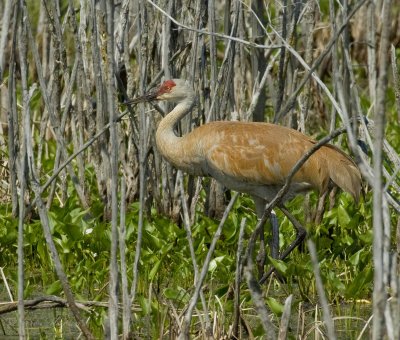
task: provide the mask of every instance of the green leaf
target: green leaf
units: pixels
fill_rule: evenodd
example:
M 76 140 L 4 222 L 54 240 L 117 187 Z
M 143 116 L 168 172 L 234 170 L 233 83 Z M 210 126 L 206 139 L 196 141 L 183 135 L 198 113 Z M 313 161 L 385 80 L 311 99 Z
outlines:
M 345 226 L 349 224 L 351 220 L 351 219 L 346 210 L 342 205 L 339 205 L 338 210 L 338 220 L 340 225 Z
M 360 240 L 361 240 L 365 243 L 368 244 L 372 244 L 373 239 L 373 235 L 372 230 L 368 230 L 367 232 L 363 234 L 359 234 L 358 236 Z
M 225 244 L 230 244 L 235 243 L 236 245 L 236 239 L 235 237 L 237 233 L 238 228 L 236 226 L 236 222 L 232 223 L 234 224 L 227 224 L 225 230 L 224 228 L 225 241 L 224 239 Z
M 136 226 L 131 222 L 127 224 L 126 229 L 126 240 L 129 240 L 131 236 L 135 232 L 137 228 L 136 227 L 138 226 Z
M 348 245 L 352 245 L 354 242 L 353 238 L 349 235 L 345 235 L 341 240 L 341 242 Z
M 164 256 L 168 253 L 170 252 L 170 251 L 174 246 L 174 244 L 173 243 L 170 243 L 166 244 L 161 248 L 160 253 L 161 254 Z
M 158 260 L 155 264 L 151 270 L 149 274 L 149 278 L 151 282 L 152 281 L 158 271 L 160 265 L 162 261 L 160 260 Z
M 37 288 L 36 287 L 31 285 L 29 280 L 27 280 L 26 283 L 26 285 L 24 289 L 24 297 L 26 298 L 30 296 L 35 292 Z
M 197 241 L 196 239 L 196 242 L 198 242 L 198 245 L 196 246 L 195 253 L 197 255 L 202 254 L 207 250 L 203 249 L 205 248 L 205 237 L 203 236 L 202 238 Z
M 275 259 L 269 256 L 268 257 L 269 261 L 271 262 L 274 267 L 280 274 L 285 275 L 287 271 L 288 268 L 286 263 L 284 261 Z
M 268 305 L 271 310 L 275 315 L 280 316 L 282 315 L 284 309 L 284 305 L 283 305 L 280 303 L 275 299 L 271 297 L 268 297 L 266 300 L 266 301 Z
M 373 271 L 371 266 L 368 266 L 355 277 L 347 288 L 345 293 L 346 297 L 351 298 L 355 298 L 360 297 L 363 292 L 367 287 L 367 285 L 371 283 L 373 278 Z
M 328 295 L 331 291 L 342 292 L 346 289 L 346 287 L 334 271 L 330 271 L 324 275 L 323 274 L 323 278 L 326 284 L 327 290 Z
M 213 272 L 217 267 L 218 263 L 221 263 L 225 257 L 226 256 L 220 256 L 218 257 L 217 257 L 212 260 L 211 260 L 208 270 L 210 271 L 208 272 Z
M 151 310 L 151 304 L 150 304 L 148 299 L 143 296 L 139 296 L 138 298 L 143 314 L 146 315 L 150 314 Z
M 48 251 L 45 243 L 44 242 L 40 242 L 38 243 L 37 244 L 37 250 L 36 248 L 37 253 L 43 262 L 46 262 L 48 258 Z
M 169 299 L 176 300 L 179 295 L 179 291 L 175 289 L 171 288 L 166 288 L 163 293 L 165 297 Z
M 350 263 L 354 265 L 355 266 L 357 266 L 360 260 L 360 255 L 364 250 L 362 249 L 360 250 L 354 254 L 349 258 Z
M 168 288 L 164 289 L 163 293 L 165 297 L 172 300 L 176 300 L 184 302 L 187 302 L 188 300 L 188 295 L 186 291 L 183 288 L 179 287 L 177 288 Z
M 46 293 L 49 295 L 58 295 L 62 290 L 61 282 L 58 280 L 54 282 L 46 289 Z
M 80 222 L 80 221 L 85 215 L 89 213 L 89 209 L 83 209 L 79 207 L 80 208 L 73 209 L 70 213 L 71 218 L 71 222 L 74 223 Z

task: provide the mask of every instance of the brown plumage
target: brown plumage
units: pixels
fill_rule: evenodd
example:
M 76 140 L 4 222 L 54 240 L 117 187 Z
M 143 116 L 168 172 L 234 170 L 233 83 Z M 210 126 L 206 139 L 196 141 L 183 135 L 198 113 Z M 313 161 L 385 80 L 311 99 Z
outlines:
M 183 79 L 166 80 L 158 89 L 134 101 L 166 100 L 176 102 L 177 106 L 161 121 L 156 134 L 157 147 L 166 160 L 179 169 L 195 175 L 212 177 L 230 189 L 250 194 L 255 200 L 258 216 L 261 216 L 266 202 L 271 200 L 282 186 L 295 163 L 316 143 L 313 139 L 295 130 L 272 124 L 264 123 L 219 121 L 206 124 L 181 137 L 176 135 L 175 128 L 179 121 L 192 109 L 195 98 L 194 92 Z M 336 185 L 353 196 L 358 201 L 361 188 L 361 175 L 356 165 L 343 151 L 332 145 L 327 145 L 322 147 L 311 156 L 293 178 L 289 192 L 284 198 L 287 199 L 312 189 L 325 192 L 330 184 Z
M 167 159 L 177 167 L 198 175 L 214 177 L 229 188 L 261 197 L 269 201 L 275 196 L 276 192 L 284 183 L 287 176 L 295 164 L 316 142 L 303 134 L 291 129 L 276 125 L 264 123 L 226 122 L 214 122 L 199 127 L 182 138 L 179 143 L 173 144 L 175 153 L 179 148 L 179 157 L 169 156 L 168 150 L 160 148 Z M 331 145 L 326 145 L 315 152 L 293 178 L 289 197 L 297 193 L 312 188 L 322 192 L 326 191 L 330 182 L 335 184 L 358 200 L 361 180 L 359 170 L 352 160 L 339 149 Z M 157 139 L 159 147 L 163 142 L 162 137 Z

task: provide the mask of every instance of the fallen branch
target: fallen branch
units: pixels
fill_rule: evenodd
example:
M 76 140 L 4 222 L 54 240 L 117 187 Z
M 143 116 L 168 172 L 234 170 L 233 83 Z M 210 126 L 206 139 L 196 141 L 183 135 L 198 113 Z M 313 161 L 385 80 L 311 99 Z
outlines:
M 56 296 L 42 296 L 37 298 L 23 301 L 24 305 L 24 308 L 32 310 L 38 309 L 59 308 L 64 308 L 68 307 L 67 300 Z M 108 308 L 108 302 L 94 301 L 76 301 L 76 306 L 81 309 L 86 311 L 90 308 L 93 307 Z M 9 313 L 17 310 L 18 306 L 18 301 L 14 301 L 12 302 L 0 302 L 0 315 Z M 131 310 L 135 312 L 139 312 L 142 310 L 137 306 L 132 306 Z M 118 308 L 122 310 L 123 306 L 122 305 Z

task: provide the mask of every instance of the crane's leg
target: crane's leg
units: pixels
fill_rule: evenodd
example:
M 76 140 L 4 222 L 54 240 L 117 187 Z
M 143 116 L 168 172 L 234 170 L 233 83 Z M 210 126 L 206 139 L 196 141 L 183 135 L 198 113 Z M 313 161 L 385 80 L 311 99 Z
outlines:
M 307 234 L 306 230 L 305 229 L 300 223 L 286 208 L 282 203 L 280 206 L 279 204 L 279 209 L 283 212 L 296 229 L 296 239 L 280 254 L 279 259 L 282 260 L 286 258 L 293 250 L 303 242 Z M 259 282 L 261 284 L 263 284 L 267 279 L 275 270 L 275 268 L 271 268 L 268 272 L 263 275 Z
M 279 258 L 279 226 L 277 220 L 276 215 L 274 211 L 272 211 L 270 216 L 272 227 L 271 255 L 274 258 Z M 264 271 L 266 259 L 265 243 L 264 226 L 260 230 L 260 249 L 257 255 L 256 259 L 258 268 L 259 275 L 261 278 L 264 274 Z M 254 196 L 253 199 L 255 203 L 256 211 L 258 219 L 261 219 L 264 213 L 265 208 L 267 201 L 264 200 L 258 197 Z
M 275 259 L 279 259 L 279 227 L 278 220 L 276 214 L 274 210 L 272 210 L 271 213 L 270 219 L 272 228 L 271 229 L 272 238 L 271 243 L 271 257 Z
M 305 229 L 300 223 L 286 208 L 283 204 L 279 206 L 279 208 L 287 217 L 291 223 L 292 223 L 296 230 L 296 238 L 285 250 L 280 256 L 279 259 L 282 260 L 286 258 L 293 250 L 303 242 L 307 234 L 306 230 Z
M 264 224 L 260 230 L 259 239 L 260 237 L 260 246 L 259 251 L 256 257 L 256 260 L 258 269 L 259 277 L 261 278 L 264 274 L 264 269 L 266 258 L 265 245 L 264 228 Z M 253 197 L 253 199 L 255 203 L 256 213 L 259 221 L 262 217 L 264 211 L 265 203 L 262 199 L 257 197 Z

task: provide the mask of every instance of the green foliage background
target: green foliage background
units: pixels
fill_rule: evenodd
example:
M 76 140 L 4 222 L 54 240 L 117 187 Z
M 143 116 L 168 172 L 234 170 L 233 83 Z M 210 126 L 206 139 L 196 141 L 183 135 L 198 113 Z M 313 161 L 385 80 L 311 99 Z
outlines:
M 315 225 L 306 219 L 306 212 L 317 205 L 317 193 L 312 193 L 308 198 L 298 197 L 287 205 L 295 217 L 307 224 L 308 235 L 316 243 L 322 279 L 326 294 L 336 316 L 348 319 L 342 327 L 350 339 L 366 322 L 349 321 L 353 317 L 365 318 L 364 312 L 369 316 L 373 285 L 372 222 L 372 193 L 366 184 L 362 200 L 356 205 L 346 193 L 338 193 L 335 206 L 324 214 L 321 224 Z M 141 337 L 157 338 L 162 327 L 166 329 L 175 323 L 171 314 L 174 309 L 180 313 L 185 307 L 193 290 L 194 273 L 185 231 L 181 219 L 160 209 L 160 202 L 148 200 L 144 228 L 135 313 L 134 333 Z M 89 161 L 85 164 L 84 177 L 90 208 L 83 208 L 70 177 L 65 181 L 65 192 L 60 188 L 48 212 L 51 222 L 52 234 L 73 291 L 79 301 L 107 301 L 108 293 L 111 231 L 104 194 L 99 187 L 95 165 Z M 220 334 L 226 334 L 233 319 L 233 289 L 240 221 L 245 217 L 247 221 L 245 235 L 247 241 L 257 222 L 252 201 L 243 194 L 236 203 L 225 225 L 210 266 L 204 290 L 210 311 L 219 320 Z M 296 249 L 285 262 L 268 258 L 268 263 L 275 266 L 279 274 L 267 282 L 264 293 L 266 303 L 273 314 L 274 325 L 278 326 L 285 299 L 291 294 L 295 295 L 292 310 L 307 316 L 306 329 L 313 329 L 316 320 L 322 320 L 318 305 L 318 299 L 313 269 L 307 248 Z M 40 295 L 53 295 L 62 296 L 63 292 L 47 248 L 37 210 L 33 207 L 25 220 L 24 230 L 25 276 L 25 295 L 27 299 Z M 15 296 L 17 291 L 17 217 L 13 216 L 8 189 L 0 203 L 0 265 Z M 219 223 L 218 218 L 207 217 L 208 193 L 202 191 L 196 210 L 195 222 L 192 228 L 195 251 L 199 265 L 204 262 L 210 243 Z M 127 273 L 131 284 L 138 230 L 140 202 L 136 193 L 134 199 L 128 200 L 126 220 L 126 249 Z M 397 153 L 400 148 L 400 129 L 394 88 L 390 87 L 387 96 L 387 125 L 385 137 Z M 254 337 L 262 338 L 264 332 L 257 318 L 247 286 L 243 283 L 240 297 L 242 316 L 250 326 Z M 54 171 L 57 145 L 53 139 L 49 137 L 42 152 L 40 180 L 43 184 Z M 87 312 L 89 323 L 97 336 L 103 336 L 103 325 L 108 311 L 103 307 L 93 307 Z M 278 211 L 280 248 L 285 249 L 296 236 L 290 222 Z M 359 94 L 362 107 L 367 113 L 372 104 L 368 96 L 364 68 L 356 69 L 356 79 L 363 87 Z M 321 122 L 314 116 L 309 119 L 314 137 L 319 138 L 327 134 L 327 121 Z M 64 34 L 67 59 L 72 59 L 76 51 L 72 38 L 72 27 L 68 26 Z M 39 116 L 44 106 L 40 92 L 36 91 L 30 101 L 30 110 Z M 38 8 L 28 1 L 29 14 L 35 31 L 39 20 Z M 139 51 L 130 56 L 135 78 L 139 78 Z M 7 148 L 0 148 L 0 165 L 6 170 L 10 156 Z M 34 151 L 38 153 L 43 136 L 37 127 L 33 133 Z M 122 122 L 119 130 L 125 133 L 121 143 L 128 145 L 126 134 L 133 133 L 128 123 Z M 328 21 L 328 1 L 321 1 L 320 8 L 322 20 Z M 154 44 L 150 61 L 157 65 L 160 46 Z M 267 105 L 264 111 L 265 119 L 270 121 L 273 117 L 273 105 Z M 396 235 L 397 213 L 391 210 L 392 235 Z M 174 67 L 176 72 L 189 73 L 181 59 Z M 60 1 L 61 19 L 67 14 L 68 1 Z M 149 66 L 148 82 L 159 70 L 159 66 Z M 29 84 L 37 82 L 36 70 L 29 69 Z M 18 82 L 16 91 L 18 104 L 22 101 L 21 86 Z M 89 160 L 99 149 L 89 149 L 85 155 Z M 70 137 L 67 147 L 70 154 L 76 150 Z M 9 181 L 9 171 L 1 171 L 1 180 Z M 194 334 L 200 334 L 201 325 L 195 319 Z M 157 168 L 157 155 L 153 155 L 151 171 Z M 218 53 L 224 53 L 226 46 L 218 41 Z M 394 253 L 398 246 L 394 236 L 390 243 Z M 10 75 L 5 72 L 1 83 L 6 84 Z M 204 106 L 199 105 L 199 115 L 204 119 Z M 73 167 L 78 173 L 80 164 L 74 159 Z M 386 161 L 384 165 L 393 174 L 390 162 Z M 271 14 L 276 20 L 275 6 L 271 6 Z M 400 200 L 400 193 L 392 191 L 395 199 Z M 292 335 L 299 331 L 298 326 L 292 326 Z M 325 82 L 332 87 L 329 73 Z M 127 176 L 121 166 L 119 176 Z M 223 64 L 222 58 L 218 57 L 218 67 Z M 273 75 L 277 77 L 278 69 L 272 69 Z M 31 192 L 26 203 L 30 203 L 33 196 Z M 135 83 L 135 95 L 140 84 Z M 327 112 L 331 104 L 324 103 Z M 169 198 L 160 193 L 161 200 Z M 70 70 L 73 64 L 68 64 L 66 69 Z M 159 14 L 152 14 L 160 21 Z M 304 40 L 297 47 L 304 47 Z M 0 295 L 6 295 L 1 287 Z M 30 53 L 28 58 L 33 65 Z M 21 116 L 20 106 L 17 114 Z M 346 149 L 344 141 L 341 146 Z

